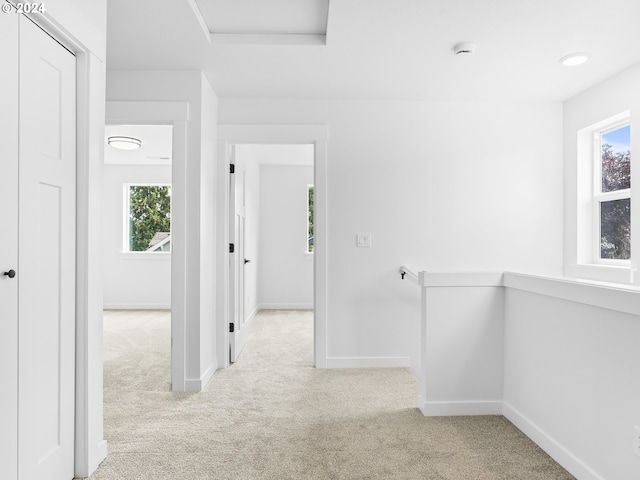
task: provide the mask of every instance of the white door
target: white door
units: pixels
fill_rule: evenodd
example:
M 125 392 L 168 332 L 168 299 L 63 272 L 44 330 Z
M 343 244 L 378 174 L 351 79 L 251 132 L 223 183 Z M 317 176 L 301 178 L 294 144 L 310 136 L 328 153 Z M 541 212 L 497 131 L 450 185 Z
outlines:
M 26 18 L 20 17 L 19 117 L 19 166 L 18 231 L 19 247 L 17 272 L 19 321 L 18 326 L 18 478 L 22 480 L 41 478 L 51 480 L 71 480 L 74 474 L 75 328 L 75 181 L 76 163 L 75 140 L 75 56 Z
M 245 259 L 245 213 L 246 209 L 245 202 L 245 169 L 238 163 L 233 163 L 236 159 L 233 146 L 231 157 L 234 172 L 230 174 L 230 180 L 229 243 L 233 245 L 234 252 L 230 254 L 229 282 L 230 288 L 230 322 L 233 326 L 230 330 L 230 362 L 236 362 L 244 346 L 247 332 L 245 325 L 245 277 L 244 272 L 246 264 Z
M 19 63 L 18 40 L 18 16 L 13 14 L 0 14 L 0 107 L 0 177 L 1 181 L 0 190 L 0 374 L 2 389 L 0 396 L 0 479 L 17 479 L 17 423 L 18 399 L 17 395 L 18 349 L 17 341 L 18 309 L 18 282 L 16 277 L 11 278 L 3 273 L 18 269 L 18 131 L 18 67 Z

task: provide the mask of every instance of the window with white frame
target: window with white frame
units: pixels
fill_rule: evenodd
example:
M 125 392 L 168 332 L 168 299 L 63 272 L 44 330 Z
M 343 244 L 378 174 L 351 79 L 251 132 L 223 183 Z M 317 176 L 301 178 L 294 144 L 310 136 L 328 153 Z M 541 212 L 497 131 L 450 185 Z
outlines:
M 171 252 L 171 186 L 166 184 L 126 184 L 124 189 L 125 201 L 125 207 L 124 250 L 128 252 Z
M 307 185 L 307 253 L 313 253 L 314 241 L 314 185 Z
M 595 263 L 612 264 L 629 264 L 631 257 L 631 172 L 630 123 L 625 120 L 594 131 L 594 177 L 593 200 L 594 259 Z

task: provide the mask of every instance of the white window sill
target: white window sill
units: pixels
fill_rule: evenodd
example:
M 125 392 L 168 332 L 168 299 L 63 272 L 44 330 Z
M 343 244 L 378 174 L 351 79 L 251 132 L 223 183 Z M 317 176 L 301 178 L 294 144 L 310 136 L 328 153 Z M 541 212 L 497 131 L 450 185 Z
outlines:
M 585 264 L 575 264 L 566 266 L 565 276 L 601 282 L 613 283 L 625 285 L 634 285 L 635 269 L 628 265 Z
M 615 283 L 560 277 L 544 277 L 519 273 L 505 272 L 504 277 L 504 286 L 506 287 L 598 307 L 630 314 L 640 316 L 640 287 Z

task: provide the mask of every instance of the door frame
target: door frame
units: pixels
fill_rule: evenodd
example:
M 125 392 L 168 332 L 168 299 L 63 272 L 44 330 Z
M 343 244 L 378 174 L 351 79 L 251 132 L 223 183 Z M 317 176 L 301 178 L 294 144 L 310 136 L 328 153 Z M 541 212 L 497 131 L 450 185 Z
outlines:
M 235 165 L 234 173 L 229 176 L 229 216 L 228 243 L 235 246 L 234 252 L 229 251 L 229 318 L 228 323 L 235 326 L 234 332 L 229 332 L 230 341 L 229 350 L 230 363 L 236 362 L 245 344 L 247 332 L 245 328 L 246 315 L 245 308 L 246 304 L 245 289 L 245 237 L 244 226 L 246 211 L 244 201 L 246 184 L 245 186 L 246 171 L 240 165 L 235 155 L 234 144 L 228 160 Z M 242 183 L 242 204 L 238 205 L 238 183 Z M 243 176 L 240 182 L 239 176 Z
M 217 232 L 218 252 L 217 263 L 219 267 L 217 274 L 217 342 L 216 349 L 219 368 L 227 368 L 229 364 L 229 330 L 228 326 L 229 310 L 229 267 L 227 246 L 229 235 L 229 162 L 231 146 L 239 144 L 314 144 L 314 150 L 314 298 L 314 350 L 313 355 L 315 368 L 327 368 L 327 203 L 327 146 L 329 138 L 328 126 L 324 125 L 218 125 L 218 153 Z
M 186 192 L 186 163 L 188 102 L 145 102 L 123 101 L 106 101 L 105 124 L 172 125 L 172 178 L 171 267 L 171 384 L 174 391 L 187 391 L 186 366 L 186 229 L 185 216 L 180 212 L 185 212 Z
M 101 201 L 104 134 L 105 58 L 105 41 L 99 30 L 87 26 L 85 13 L 69 1 L 53 5 L 48 5 L 45 13 L 23 14 L 76 56 L 76 277 L 75 300 L 76 307 L 75 374 L 75 437 L 74 468 L 76 477 L 84 478 L 89 476 L 107 456 L 107 443 L 103 436 L 102 343 L 102 266 L 100 261 L 102 248 L 101 219 L 92 215 Z

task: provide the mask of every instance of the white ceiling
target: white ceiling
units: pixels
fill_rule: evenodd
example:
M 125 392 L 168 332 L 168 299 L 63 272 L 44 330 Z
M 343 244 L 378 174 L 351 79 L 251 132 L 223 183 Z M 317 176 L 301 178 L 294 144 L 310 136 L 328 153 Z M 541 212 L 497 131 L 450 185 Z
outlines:
M 107 69 L 203 69 L 220 97 L 355 98 L 454 100 L 487 100 L 563 101 L 640 60 L 640 0 L 330 0 L 326 45 L 221 44 L 212 41 L 198 12 L 197 0 L 108 0 Z M 572 68 L 563 67 L 558 61 L 563 55 L 580 51 L 591 52 L 588 64 Z M 464 58 L 453 56 L 452 47 L 460 41 L 476 42 L 478 47 L 475 56 Z M 237 15 L 238 11 L 230 0 L 217 6 Z M 244 11 L 246 17 L 264 15 L 257 9 Z M 288 10 L 273 9 L 279 17 L 288 18 Z M 269 0 L 259 0 L 264 6 Z
M 326 33 L 328 9 L 328 0 L 195 0 L 198 9 L 211 33 L 218 34 L 289 34 L 322 35 Z

